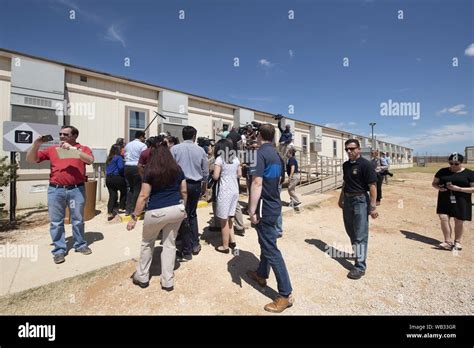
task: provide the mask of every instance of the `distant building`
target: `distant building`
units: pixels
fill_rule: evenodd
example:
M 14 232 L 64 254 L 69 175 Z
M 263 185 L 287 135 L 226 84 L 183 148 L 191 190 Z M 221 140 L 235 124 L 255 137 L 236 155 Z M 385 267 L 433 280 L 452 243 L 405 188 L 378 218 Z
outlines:
M 467 146 L 465 149 L 465 163 L 474 163 L 474 146 Z
M 80 132 L 78 141 L 99 153 L 107 151 L 117 138 L 124 138 L 126 142 L 131 141 L 136 130 L 144 130 L 154 116 L 154 111 L 164 114 L 168 119 L 157 118 L 147 130 L 147 136 L 154 136 L 167 131 L 180 138 L 183 126 L 192 125 L 198 130 L 198 136 L 214 138 L 223 125 L 239 127 L 254 121 L 278 125 L 273 114 L 234 104 L 163 87 L 149 83 L 18 52 L 0 49 L 0 132 L 3 132 L 3 121 L 9 121 L 76 126 Z M 392 168 L 413 166 L 413 149 L 378 139 L 372 143 L 370 138 L 345 131 L 286 117 L 282 126 L 289 124 L 293 133 L 294 145 L 308 160 L 316 155 L 330 159 L 345 159 L 344 142 L 352 137 L 359 140 L 363 148 L 375 148 L 388 153 L 392 161 Z M 37 165 L 26 163 L 25 153 L 21 153 L 19 176 L 17 184 L 18 208 L 28 208 L 46 204 L 46 193 L 49 176 L 49 162 Z M 0 155 L 9 155 L 0 141 Z M 93 178 L 93 166 L 87 166 L 87 175 Z M 102 181 L 102 201 L 108 197 Z M 277 128 L 276 140 L 280 136 Z M 8 197 L 8 189 L 3 196 Z

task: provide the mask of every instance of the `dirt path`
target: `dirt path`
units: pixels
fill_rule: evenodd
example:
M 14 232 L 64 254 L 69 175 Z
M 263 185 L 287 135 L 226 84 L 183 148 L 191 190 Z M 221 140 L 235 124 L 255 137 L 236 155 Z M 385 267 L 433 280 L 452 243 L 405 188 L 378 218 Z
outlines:
M 318 207 L 284 216 L 284 236 L 279 241 L 291 278 L 296 300 L 295 305 L 284 313 L 289 315 L 348 314 L 474 314 L 473 226 L 469 226 L 463 241 L 464 250 L 456 254 L 433 247 L 443 239 L 435 212 L 436 192 L 430 185 L 432 174 L 406 173 L 395 176 L 405 182 L 392 182 L 385 186 L 379 219 L 370 222 L 368 268 L 366 276 L 358 281 L 349 280 L 346 276 L 350 262 L 345 259 L 333 259 L 325 253 L 328 244 L 340 249 L 347 249 L 349 242 L 343 227 L 342 212 L 336 205 L 338 192 Z M 79 276 L 6 297 L 0 298 L 0 314 L 243 314 L 267 314 L 262 308 L 276 293 L 276 283 L 272 273 L 267 288 L 262 290 L 245 276 L 245 270 L 257 267 L 259 251 L 255 230 L 249 229 L 245 237 L 238 237 L 239 256 L 216 253 L 213 248 L 220 241 L 219 233 L 207 232 L 202 236 L 204 245 L 201 254 L 190 262 L 177 265 L 175 289 L 172 293 L 161 291 L 159 279 L 160 268 L 159 259 L 160 248 L 156 247 L 149 289 L 141 289 L 133 285 L 129 278 L 135 267 L 137 261 L 131 260 Z

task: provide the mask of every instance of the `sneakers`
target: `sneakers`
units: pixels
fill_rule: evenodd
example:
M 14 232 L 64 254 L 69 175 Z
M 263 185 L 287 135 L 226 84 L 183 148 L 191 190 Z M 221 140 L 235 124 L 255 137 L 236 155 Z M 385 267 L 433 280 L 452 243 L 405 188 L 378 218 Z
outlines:
M 86 247 L 83 247 L 74 251 L 79 252 L 84 255 L 88 255 L 92 253 L 92 251 L 89 247 L 85 246 Z
M 145 288 L 149 286 L 149 282 L 143 283 L 135 279 L 134 275 L 136 274 L 134 272 L 131 277 L 133 284 L 139 286 L 141 288 Z
M 453 252 L 455 250 L 460 251 L 462 250 L 462 246 L 460 242 L 456 241 L 455 240 L 453 246 L 452 244 L 452 248 Z
M 183 254 L 181 251 L 177 251 L 177 261 L 182 262 L 186 262 L 192 260 L 192 254 Z
M 55 255 L 54 254 L 53 261 L 54 259 L 54 263 L 59 264 L 65 262 L 65 255 L 64 253 L 60 253 Z
M 351 279 L 356 280 L 360 279 L 361 277 L 365 275 L 365 271 L 363 271 L 357 268 L 353 268 L 348 274 L 347 277 Z
M 294 302 L 294 299 L 292 295 L 287 296 L 289 297 L 284 297 L 279 295 L 274 301 L 266 305 L 265 304 L 264 310 L 274 313 L 280 313 L 284 311 L 286 309 L 292 306 Z
M 267 285 L 266 280 L 266 279 L 259 276 L 258 275 L 256 271 L 250 271 L 250 270 L 246 272 L 247 276 L 258 283 L 261 287 L 265 287 Z

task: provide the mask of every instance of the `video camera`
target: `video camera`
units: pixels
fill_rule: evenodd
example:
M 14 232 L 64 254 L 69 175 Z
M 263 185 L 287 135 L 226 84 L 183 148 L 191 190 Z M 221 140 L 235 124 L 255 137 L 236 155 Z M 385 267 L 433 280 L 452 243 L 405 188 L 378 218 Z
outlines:
M 211 139 L 208 137 L 198 137 L 197 140 L 197 144 L 201 147 L 215 146 L 214 145 L 215 143 L 215 139 Z
M 274 119 L 278 121 L 284 118 L 285 117 L 281 114 L 278 114 L 274 116 Z
M 258 133 L 262 124 L 256 121 L 253 121 L 249 124 L 247 124 L 241 127 L 239 127 L 238 132 L 241 135 L 245 134 L 250 133 L 250 130 L 253 133 Z

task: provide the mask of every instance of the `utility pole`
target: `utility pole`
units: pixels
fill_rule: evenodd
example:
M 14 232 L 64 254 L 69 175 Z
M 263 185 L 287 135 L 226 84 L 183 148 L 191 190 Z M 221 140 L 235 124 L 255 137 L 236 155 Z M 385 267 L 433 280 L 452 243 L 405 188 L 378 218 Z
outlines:
M 368 124 L 372 127 L 372 148 L 373 150 L 377 148 L 376 147 L 374 144 L 374 127 L 376 124 L 375 122 L 372 122 Z

